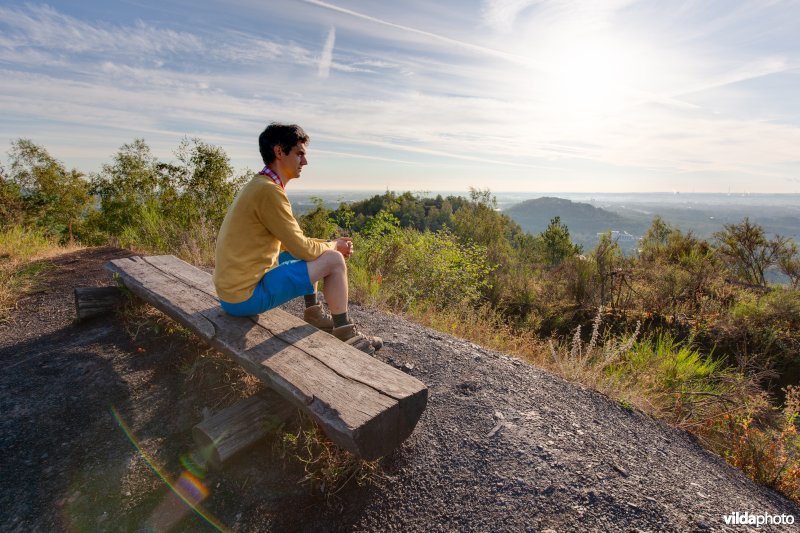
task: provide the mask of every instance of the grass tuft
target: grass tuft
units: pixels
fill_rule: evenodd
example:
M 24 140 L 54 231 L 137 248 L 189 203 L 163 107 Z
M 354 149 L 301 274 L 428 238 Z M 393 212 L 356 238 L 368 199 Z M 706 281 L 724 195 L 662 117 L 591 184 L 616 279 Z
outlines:
M 340 448 L 327 438 L 317 424 L 306 415 L 302 415 L 300 423 L 296 430 L 286 431 L 277 442 L 281 455 L 299 462 L 303 467 L 305 475 L 300 481 L 313 492 L 322 495 L 329 504 L 346 486 L 354 483 L 359 486 L 372 482 L 380 475 L 380 460 L 366 461 Z
M 51 267 L 48 263 L 42 260 L 67 252 L 81 249 L 79 245 L 72 244 L 68 246 L 59 245 L 56 239 L 47 237 L 41 230 L 24 228 L 20 226 L 11 226 L 0 231 L 0 320 L 5 320 L 21 296 L 36 290 L 37 284 Z

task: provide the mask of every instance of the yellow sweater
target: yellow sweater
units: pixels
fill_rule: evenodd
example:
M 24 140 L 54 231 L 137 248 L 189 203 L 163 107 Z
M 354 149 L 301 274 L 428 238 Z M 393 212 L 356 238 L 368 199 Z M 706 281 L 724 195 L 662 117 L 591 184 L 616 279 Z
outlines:
M 335 243 L 309 238 L 304 235 L 292 213 L 291 205 L 283 189 L 264 175 L 256 175 L 237 195 L 227 213 L 218 234 L 216 245 L 216 263 L 213 279 L 219 297 L 227 303 L 240 303 L 252 296 L 254 288 L 267 271 L 277 266 L 281 245 L 295 257 L 305 261 L 314 260 L 327 250 L 335 250 Z

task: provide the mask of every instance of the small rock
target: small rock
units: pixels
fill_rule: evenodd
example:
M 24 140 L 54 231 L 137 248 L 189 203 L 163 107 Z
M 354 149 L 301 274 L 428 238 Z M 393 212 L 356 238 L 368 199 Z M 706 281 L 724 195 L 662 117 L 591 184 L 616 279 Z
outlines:
M 624 477 L 629 477 L 629 473 L 623 468 L 615 464 L 611 464 L 612 468 L 618 472 L 618 473 Z
M 501 422 L 500 421 L 487 435 L 487 437 L 492 437 L 501 429 L 505 426 L 505 423 Z
M 415 365 L 411 363 L 404 363 L 401 368 L 404 372 L 411 372 L 415 367 Z

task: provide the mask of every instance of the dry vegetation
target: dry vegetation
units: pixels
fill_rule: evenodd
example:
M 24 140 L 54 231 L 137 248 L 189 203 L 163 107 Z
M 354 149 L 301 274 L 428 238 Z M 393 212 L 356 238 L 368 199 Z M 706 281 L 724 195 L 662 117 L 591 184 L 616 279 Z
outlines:
M 12 226 L 0 231 L 0 320 L 5 319 L 14 308 L 20 295 L 27 294 L 37 290 L 37 281 L 51 267 L 46 259 L 64 253 L 82 248 L 79 244 L 59 245 L 57 239 L 47 237 L 41 230 Z

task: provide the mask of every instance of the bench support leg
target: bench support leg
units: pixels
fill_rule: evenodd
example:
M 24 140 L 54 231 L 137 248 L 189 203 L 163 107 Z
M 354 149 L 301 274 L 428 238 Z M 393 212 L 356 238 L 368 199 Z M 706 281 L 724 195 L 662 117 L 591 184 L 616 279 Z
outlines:
M 192 433 L 201 458 L 213 468 L 220 469 L 225 462 L 235 455 L 255 444 L 279 428 L 296 414 L 297 409 L 269 388 L 223 410 L 195 426 Z

